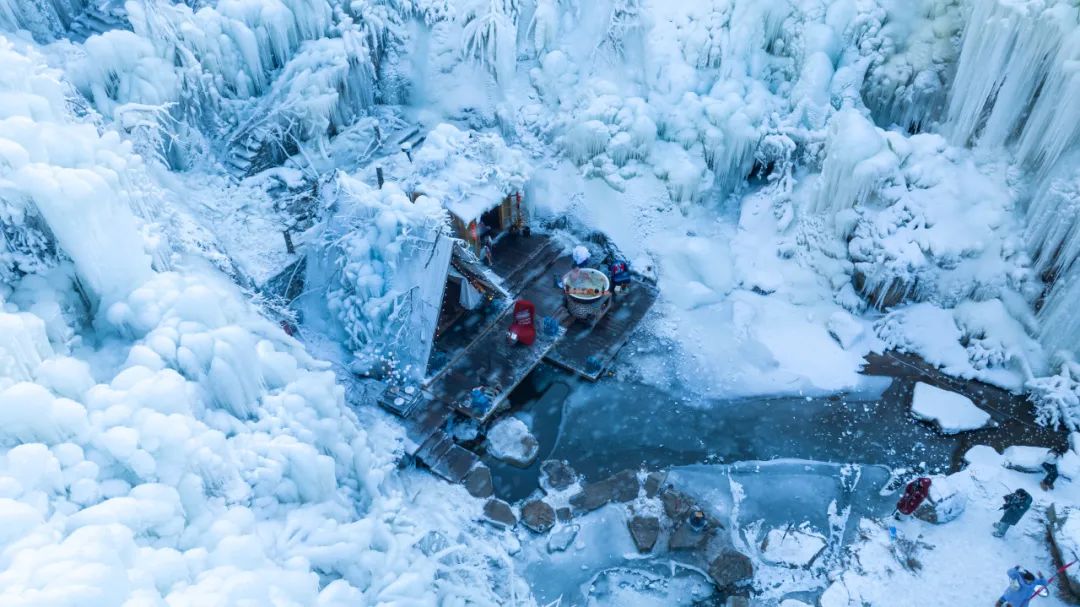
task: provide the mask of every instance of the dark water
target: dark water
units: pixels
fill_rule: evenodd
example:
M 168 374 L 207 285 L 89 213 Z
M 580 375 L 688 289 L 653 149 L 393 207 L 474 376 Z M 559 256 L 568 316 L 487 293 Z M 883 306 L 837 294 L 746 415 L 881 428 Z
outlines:
M 767 398 L 697 401 L 679 397 L 656 387 L 607 379 L 593 384 L 548 367 L 540 367 L 511 397 L 513 413 L 526 418 L 541 446 L 536 464 L 524 470 L 488 459 L 494 475 L 497 494 L 511 500 L 523 499 L 536 490 L 539 462 L 545 459 L 564 459 L 589 479 L 596 480 L 629 468 L 657 469 L 705 463 L 724 463 L 789 458 L 838 463 L 856 463 L 897 468 L 918 466 L 932 473 L 954 471 L 963 466 L 963 453 L 978 443 L 1001 449 L 1013 444 L 1065 445 L 1065 435 L 1034 425 L 1030 406 L 1023 398 L 977 382 L 963 382 L 947 378 L 913 358 L 888 355 L 869 357 L 865 372 L 889 387 L 879 394 L 802 398 Z M 997 427 L 947 437 L 911 418 L 909 411 L 913 387 L 918 380 L 965 394 L 992 415 Z

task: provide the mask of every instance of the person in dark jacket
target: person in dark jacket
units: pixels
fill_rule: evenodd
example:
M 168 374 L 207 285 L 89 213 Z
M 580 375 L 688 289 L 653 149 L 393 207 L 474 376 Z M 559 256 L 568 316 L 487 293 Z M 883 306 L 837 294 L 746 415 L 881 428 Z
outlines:
M 1010 527 L 1016 524 L 1028 510 L 1032 503 L 1032 496 L 1023 489 L 1017 489 L 1016 491 L 1004 497 L 1004 504 L 999 508 L 1004 511 L 1001 520 L 995 524 L 995 529 L 994 536 L 999 538 L 1004 536 Z
M 1045 595 L 1048 581 L 1028 571 L 1017 566 L 1007 572 L 1010 579 L 1010 585 L 996 603 L 995 607 L 1028 607 L 1032 598 L 1037 595 Z
M 1059 459 L 1065 454 L 1058 448 L 1051 448 L 1045 460 L 1042 464 L 1042 467 L 1046 473 L 1040 484 L 1041 488 L 1045 491 L 1053 490 L 1055 482 L 1059 475 L 1058 466 Z

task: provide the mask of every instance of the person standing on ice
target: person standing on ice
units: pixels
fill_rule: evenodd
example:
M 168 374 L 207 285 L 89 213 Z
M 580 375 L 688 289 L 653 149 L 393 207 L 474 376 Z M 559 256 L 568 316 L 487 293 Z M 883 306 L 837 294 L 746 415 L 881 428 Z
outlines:
M 903 495 L 897 503 L 894 517 L 898 520 L 908 517 L 913 514 L 924 501 L 928 497 L 931 485 L 931 479 L 926 477 L 920 477 L 907 484 Z
M 1049 450 L 1046 458 L 1042 464 L 1042 468 L 1045 470 L 1046 474 L 1044 478 L 1040 483 L 1041 488 L 1045 491 L 1049 491 L 1054 489 L 1054 484 L 1059 475 L 1058 466 L 1058 462 L 1064 454 L 1059 448 L 1053 448 Z
M 1048 581 L 1042 578 L 1041 572 L 1038 577 L 1027 570 L 1016 566 L 1007 572 L 1010 579 L 1010 585 L 997 601 L 994 607 L 1028 607 L 1031 600 L 1037 595 L 1048 596 Z
M 999 509 L 1004 510 L 1001 520 L 995 524 L 995 529 L 994 536 L 999 538 L 1004 536 L 1010 527 L 1016 524 L 1028 510 L 1032 503 L 1032 496 L 1022 488 L 1004 497 L 1004 503 Z

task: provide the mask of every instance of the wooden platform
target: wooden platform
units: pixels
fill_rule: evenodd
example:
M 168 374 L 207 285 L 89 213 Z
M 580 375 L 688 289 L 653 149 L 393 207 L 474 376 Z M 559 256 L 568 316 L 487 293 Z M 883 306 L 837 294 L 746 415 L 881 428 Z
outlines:
M 562 256 L 562 250 L 558 243 L 549 236 L 541 234 L 534 234 L 527 236 L 520 234 L 507 234 L 498 240 L 493 248 L 493 261 L 491 268 L 503 281 L 503 287 L 511 294 L 518 294 Z
M 510 392 L 544 359 L 593 381 L 598 380 L 613 362 L 617 354 L 657 299 L 658 293 L 655 284 L 636 275 L 634 284 L 628 293 L 618 295 L 611 310 L 593 327 L 574 321 L 565 310 L 563 291 L 556 283 L 573 265 L 570 256 L 564 254 L 561 245 L 550 237 L 542 234 L 530 235 L 506 234 L 496 244 L 491 268 L 503 279 L 503 286 L 513 298 L 527 299 L 535 303 L 538 326 L 545 317 L 556 318 L 560 327 L 557 334 L 547 335 L 539 329 L 536 343 L 529 347 L 508 344 L 505 333 L 512 319 L 511 300 L 497 300 L 499 306 L 469 314 L 437 339 L 433 353 L 432 374 L 423 386 L 440 402 L 460 413 L 484 422 L 490 419 L 504 404 Z M 495 392 L 492 401 L 479 410 L 472 404 L 471 391 L 479 386 Z
M 512 318 L 512 308 L 508 308 L 488 329 L 474 341 L 437 375 L 429 381 L 426 387 L 436 398 L 455 410 L 483 422 L 488 420 L 495 412 L 501 408 L 510 392 L 539 364 L 565 333 L 565 328 L 560 326 L 557 333 L 551 336 L 538 329 L 535 343 L 530 346 L 514 345 L 508 342 L 505 331 L 510 326 Z M 474 407 L 471 397 L 472 389 L 482 386 L 493 391 L 494 396 L 486 407 L 479 409 Z M 541 324 L 541 315 L 536 320 Z
M 414 455 L 440 477 L 454 483 L 461 483 L 470 470 L 480 462 L 479 457 L 472 452 L 456 444 L 451 436 L 441 430 L 437 430 L 420 448 Z
M 612 309 L 593 327 L 580 322 L 569 322 L 565 337 L 547 354 L 547 360 L 592 381 L 597 381 L 611 365 L 620 350 L 657 299 L 659 290 L 650 282 L 636 276 L 633 285 L 628 292 L 616 295 Z
M 655 302 L 659 293 L 654 283 L 634 273 L 634 283 L 630 291 L 616 296 L 612 309 L 593 327 L 575 321 L 565 312 L 563 291 L 556 284 L 556 280 L 570 270 L 574 264 L 569 257 L 563 256 L 554 261 L 541 276 L 534 278 L 519 295 L 523 298 L 528 299 L 536 305 L 538 314 L 558 317 L 566 330 L 565 337 L 546 355 L 546 360 L 592 381 L 597 381 L 610 366 L 619 351 Z

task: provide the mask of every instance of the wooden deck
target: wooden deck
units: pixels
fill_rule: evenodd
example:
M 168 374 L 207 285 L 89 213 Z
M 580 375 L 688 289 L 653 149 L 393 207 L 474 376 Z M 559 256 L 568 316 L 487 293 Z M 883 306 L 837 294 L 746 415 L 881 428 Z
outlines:
M 497 298 L 485 310 L 470 312 L 438 337 L 433 351 L 430 378 L 422 385 L 423 400 L 415 403 L 394 403 L 395 390 L 384 392 L 379 399 L 385 407 L 401 416 L 406 430 L 406 450 L 438 475 L 454 483 L 461 482 L 480 465 L 477 455 L 458 445 L 448 433 L 449 420 L 455 415 L 465 415 L 486 424 L 505 406 L 508 396 L 543 359 L 595 382 L 602 376 L 659 295 L 654 284 L 637 276 L 630 292 L 617 296 L 612 310 L 593 327 L 573 320 L 566 311 L 558 281 L 573 265 L 558 243 L 544 235 L 507 235 L 497 243 L 492 268 L 502 279 L 509 298 Z M 505 336 L 512 319 L 512 301 L 517 298 L 529 299 L 537 306 L 537 341 L 531 346 L 511 345 Z M 494 397 L 479 410 L 474 406 L 470 393 L 479 386 L 493 391 Z M 554 334 L 544 331 L 544 318 L 555 318 L 558 328 Z
M 634 284 L 628 292 L 616 295 L 612 309 L 593 327 L 580 322 L 571 322 L 567 327 L 566 335 L 547 356 L 547 360 L 592 381 L 597 381 L 609 368 L 620 350 L 657 299 L 658 291 L 652 283 L 635 276 Z
M 510 392 L 539 364 L 566 332 L 561 326 L 556 334 L 547 334 L 538 327 L 536 341 L 530 346 L 510 344 L 505 332 L 512 322 L 512 308 L 508 308 L 485 332 L 476 339 L 427 384 L 427 389 L 445 404 L 464 414 L 484 422 L 501 408 Z M 471 391 L 479 386 L 493 390 L 494 396 L 484 408 L 476 408 L 472 402 Z M 542 322 L 539 314 L 537 318 L 538 326 Z
M 471 313 L 439 337 L 434 348 L 430 375 L 424 387 L 448 407 L 483 422 L 488 420 L 503 406 L 507 396 L 543 359 L 594 381 L 598 380 L 613 362 L 618 352 L 655 302 L 659 293 L 654 284 L 637 276 L 631 291 L 617 296 L 612 309 L 594 327 L 574 321 L 565 310 L 562 290 L 556 283 L 574 264 L 555 239 L 542 234 L 525 235 L 507 234 L 498 241 L 493 252 L 492 270 L 503 279 L 502 285 L 511 296 L 508 300 L 497 300 L 486 310 Z M 529 347 L 509 344 L 504 333 L 511 323 L 512 311 L 511 300 L 528 299 L 536 305 L 538 331 L 536 343 Z M 488 388 L 495 394 L 490 403 L 478 410 L 472 404 L 471 391 L 478 387 Z M 556 334 L 549 335 L 540 330 L 544 317 L 555 318 L 561 327 Z

